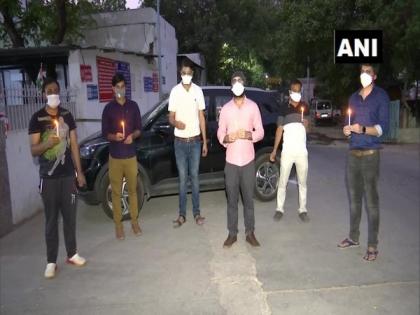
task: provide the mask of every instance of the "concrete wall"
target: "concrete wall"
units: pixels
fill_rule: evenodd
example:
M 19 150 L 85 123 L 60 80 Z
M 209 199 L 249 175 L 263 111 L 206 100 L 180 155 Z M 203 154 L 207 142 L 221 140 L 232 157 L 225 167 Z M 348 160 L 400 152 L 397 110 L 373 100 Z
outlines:
M 400 128 L 399 131 L 398 136 L 398 140 L 396 140 L 400 143 L 420 143 L 420 128 Z
M 93 15 L 97 23 L 95 28 L 84 31 L 85 37 L 80 46 L 87 48 L 72 51 L 69 56 L 69 76 L 70 88 L 75 90 L 76 95 L 76 114 L 79 140 L 101 129 L 100 121 L 103 109 L 106 104 L 97 100 L 87 100 L 87 84 L 93 84 L 98 85 L 98 74 L 96 66 L 96 57 L 99 56 L 129 63 L 130 67 L 132 99 L 138 103 L 141 113 L 144 113 L 159 101 L 159 92 L 144 92 L 144 76 L 151 77 L 153 73 L 158 73 L 157 57 L 148 59 L 131 53 L 148 54 L 157 54 L 158 50 L 156 27 L 156 12 L 150 8 L 108 13 L 104 13 Z M 178 45 L 174 28 L 162 18 L 160 18 L 161 32 L 162 77 L 164 77 L 164 83 L 160 86 L 163 94 L 169 93 L 172 87 L 177 84 L 177 55 Z M 80 75 L 80 64 L 91 65 L 93 82 L 81 82 Z M 107 49 L 89 49 L 86 47 L 94 47 L 121 50 L 121 52 L 105 52 Z M 149 51 L 151 42 L 154 51 Z
M 41 198 L 38 192 L 39 177 L 37 161 L 31 156 L 29 142 L 29 137 L 26 130 L 21 131 L 10 131 L 7 136 L 6 143 L 6 153 L 8 168 L 9 183 L 11 200 L 12 220 L 14 225 L 30 217 L 35 213 L 41 210 L 43 207 Z
M 1 177 L 0 186 L 0 237 L 4 235 L 10 231 L 13 227 L 12 216 L 11 200 L 10 195 L 9 182 L 8 165 L 6 155 L 6 135 L 5 133 L 6 129 L 4 123 L 0 119 L 0 179 Z

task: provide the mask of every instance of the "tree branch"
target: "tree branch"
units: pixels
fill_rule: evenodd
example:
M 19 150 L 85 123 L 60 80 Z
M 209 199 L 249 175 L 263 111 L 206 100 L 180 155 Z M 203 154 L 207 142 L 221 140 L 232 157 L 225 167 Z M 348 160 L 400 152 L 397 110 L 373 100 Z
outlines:
M 61 43 L 63 41 L 66 31 L 67 22 L 66 17 L 67 17 L 66 10 L 66 1 L 64 0 L 56 0 L 57 12 L 57 24 L 58 28 L 55 36 L 52 41 L 52 44 L 57 45 Z
M 24 41 L 15 24 L 13 20 L 13 16 L 10 12 L 9 7 L 6 5 L 0 7 L 0 13 L 2 14 L 3 18 L 3 25 L 11 41 L 14 48 L 20 47 L 24 47 Z

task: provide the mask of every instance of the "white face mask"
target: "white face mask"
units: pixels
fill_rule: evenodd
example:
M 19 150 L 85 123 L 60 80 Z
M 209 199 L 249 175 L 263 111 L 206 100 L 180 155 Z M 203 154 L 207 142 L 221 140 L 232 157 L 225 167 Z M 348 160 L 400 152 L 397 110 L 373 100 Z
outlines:
M 244 88 L 243 84 L 239 82 L 235 82 L 232 87 L 231 90 L 235 96 L 239 97 L 240 96 L 244 93 Z
M 60 103 L 60 99 L 58 94 L 49 94 L 51 95 L 47 95 L 47 105 L 52 108 L 56 108 Z
M 292 101 L 296 102 L 300 102 L 302 96 L 301 93 L 297 92 L 295 92 L 291 91 L 290 93 L 290 97 L 292 100 Z
M 181 76 L 182 82 L 183 84 L 187 85 L 191 84 L 192 78 L 192 76 L 190 75 L 183 75 Z
M 364 72 L 362 74 L 361 72 L 360 79 L 361 83 L 363 87 L 364 88 L 365 88 L 371 84 L 372 84 L 373 80 L 372 76 Z
M 115 89 L 115 94 L 117 98 L 124 98 L 125 96 L 126 91 L 124 87 L 123 89 Z

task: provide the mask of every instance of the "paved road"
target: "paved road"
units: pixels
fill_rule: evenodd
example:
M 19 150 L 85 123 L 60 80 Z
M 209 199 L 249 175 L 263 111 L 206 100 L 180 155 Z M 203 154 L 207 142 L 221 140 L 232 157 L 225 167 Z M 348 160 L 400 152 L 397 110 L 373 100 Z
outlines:
M 170 222 L 176 215 L 177 196 L 155 198 L 145 203 L 141 216 L 144 235 L 137 239 L 129 233 L 127 239 L 121 242 L 114 239 L 113 226 L 98 207 L 79 204 L 78 223 L 78 240 L 81 254 L 89 259 L 88 266 L 79 269 L 64 264 L 64 248 L 60 246 L 59 273 L 54 280 L 43 279 L 44 266 L 43 218 L 40 214 L 0 240 L 1 251 L 0 292 L 1 314 L 255 314 L 323 314 L 399 314 L 419 314 L 419 160 L 418 146 L 386 146 L 382 155 L 380 184 L 381 204 L 381 228 L 378 260 L 373 263 L 363 262 L 367 232 L 365 214 L 362 219 L 361 248 L 341 250 L 335 244 L 347 235 L 348 227 L 348 205 L 344 174 L 346 147 L 339 145 L 310 145 L 310 170 L 308 182 L 308 197 L 311 220 L 308 224 L 299 222 L 297 215 L 297 186 L 289 183 L 285 215 L 280 223 L 272 220 L 275 202 L 256 202 L 256 234 L 262 245 L 259 249 L 252 249 L 245 243 L 241 219 L 238 243 L 228 250 L 221 247 L 226 235 L 226 204 L 224 191 L 202 193 L 201 198 L 203 213 L 208 219 L 203 227 L 195 226 L 190 213 L 187 222 L 181 229 L 173 229 Z

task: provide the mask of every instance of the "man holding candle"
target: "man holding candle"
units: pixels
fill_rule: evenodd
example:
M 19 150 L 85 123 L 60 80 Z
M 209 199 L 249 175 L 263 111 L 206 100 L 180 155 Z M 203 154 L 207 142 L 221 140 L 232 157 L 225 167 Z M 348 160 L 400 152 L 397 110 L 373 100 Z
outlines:
M 135 236 L 139 236 L 142 232 L 138 222 L 137 176 L 138 172 L 136 153 L 136 148 L 134 140 L 140 137 L 141 131 L 141 115 L 137 103 L 125 97 L 126 88 L 125 83 L 125 77 L 118 73 L 113 76 L 112 83 L 112 87 L 115 98 L 105 106 L 102 116 L 102 134 L 110 142 L 109 149 L 109 176 L 112 192 L 112 200 L 113 216 L 115 224 L 116 239 L 123 240 L 125 236 L 122 220 L 122 215 L 121 200 L 123 179 L 125 178 L 127 182 L 129 197 L 129 206 L 132 230 Z
M 388 129 L 389 119 L 389 98 L 386 92 L 374 84 L 377 77 L 377 70 L 372 64 L 363 64 L 360 69 L 360 79 L 362 88 L 351 95 L 349 99 L 348 124 L 343 127 L 343 133 L 350 138 L 350 152 L 348 158 L 347 177 L 350 201 L 350 229 L 349 236 L 340 243 L 337 247 L 344 248 L 359 246 L 360 225 L 363 195 L 365 196 L 368 219 L 368 238 L 367 251 L 363 258 L 367 261 L 373 261 L 377 258 L 378 252 L 377 248 L 379 224 L 379 199 L 377 189 L 377 184 L 379 173 L 380 147 L 380 137 Z
M 286 189 L 290 174 L 291 168 L 295 163 L 299 189 L 299 207 L 298 211 L 300 220 L 307 223 L 309 219 L 306 206 L 307 200 L 307 184 L 308 162 L 308 154 L 306 146 L 306 130 L 308 126 L 308 122 L 303 116 L 303 110 L 306 106 L 301 100 L 301 95 L 302 83 L 298 80 L 293 80 L 290 85 L 289 96 L 289 102 L 288 106 L 278 118 L 274 146 L 273 150 L 270 155 L 270 161 L 275 163 L 276 155 L 282 137 L 283 135 L 283 144 L 280 163 L 280 177 L 278 182 L 277 201 L 277 207 L 274 216 L 274 221 L 279 221 L 283 217 L 284 211 L 284 206 L 286 195 Z
M 233 99 L 222 107 L 219 118 L 219 125 L 217 133 L 218 140 L 226 149 L 225 182 L 227 198 L 227 218 L 228 236 L 223 245 L 225 248 L 229 248 L 237 241 L 238 225 L 238 204 L 239 196 L 242 196 L 242 200 L 244 211 L 244 219 L 246 240 L 251 246 L 256 247 L 261 246 L 254 234 L 255 225 L 254 206 L 253 196 L 254 192 L 255 174 L 255 158 L 254 143 L 260 141 L 264 136 L 264 131 L 260 112 L 257 104 L 245 96 L 245 77 L 242 72 L 238 71 L 232 74 L 231 80 Z
M 179 227 L 186 222 L 187 188 L 188 174 L 191 182 L 192 196 L 193 214 L 196 224 L 202 225 L 205 219 L 200 213 L 199 190 L 199 173 L 200 155 L 204 157 L 207 156 L 207 142 L 204 109 L 205 111 L 205 105 L 203 90 L 197 85 L 192 82 L 194 66 L 192 62 L 185 58 L 181 64 L 180 72 L 182 81 L 171 90 L 168 107 L 170 124 L 175 127 L 174 132 L 175 138 L 174 143 L 174 147 L 179 179 L 179 214 L 177 219 L 173 221 L 175 227 Z
M 81 167 L 75 120 L 71 113 L 60 106 L 59 83 L 54 78 L 46 78 L 43 83 L 42 90 L 43 95 L 47 100 L 47 105 L 32 116 L 29 124 L 30 146 L 32 156 L 37 156 L 39 160 L 39 166 L 40 179 L 39 190 L 44 204 L 45 222 L 45 234 L 47 250 L 47 264 L 44 274 L 45 278 L 53 278 L 56 273 L 59 242 L 58 227 L 58 219 L 60 211 L 62 216 L 64 237 L 67 254 L 67 263 L 79 266 L 85 265 L 86 259 L 77 254 L 76 235 L 76 196 L 75 175 L 79 187 L 86 186 L 86 181 Z

